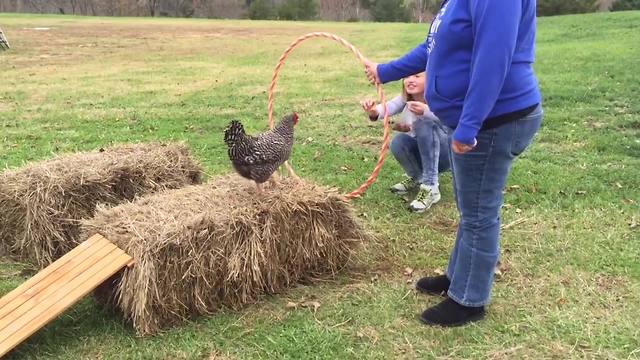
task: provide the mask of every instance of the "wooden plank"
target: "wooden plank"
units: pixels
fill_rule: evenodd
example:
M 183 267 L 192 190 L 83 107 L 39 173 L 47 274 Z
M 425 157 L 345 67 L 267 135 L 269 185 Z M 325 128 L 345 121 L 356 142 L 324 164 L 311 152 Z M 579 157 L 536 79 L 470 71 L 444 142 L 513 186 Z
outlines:
M 100 235 L 96 234 L 76 247 L 56 261 L 44 269 L 9 293 L 4 296 L 0 299 L 0 310 L 2 308 L 20 294 L 24 292 L 57 270 L 66 263 L 84 251 L 98 242 L 102 242 L 106 244 L 107 240 Z
M 49 285 L 62 281 L 67 281 L 77 274 L 91 265 L 87 260 L 100 256 L 105 256 L 101 253 L 109 249 L 108 244 L 96 244 L 85 252 L 80 254 L 73 260 L 68 262 L 35 285 L 21 293 L 17 293 L 10 302 L 0 309 L 0 329 L 2 329 L 7 321 L 11 321 L 8 316 L 23 307 L 25 303 L 32 302 L 40 298 L 47 296 Z
M 46 277 L 33 276 L 39 278 L 37 283 L 29 281 L 28 285 L 15 290 L 6 296 L 9 300 L 0 309 L 0 323 L 5 316 L 13 311 L 31 298 L 39 294 L 44 290 L 52 283 L 59 280 L 64 277 L 68 278 L 72 269 L 79 265 L 91 256 L 104 249 L 110 244 L 107 239 L 99 240 L 92 245 L 85 248 L 83 252 L 77 253 L 74 259 L 68 259 L 53 271 L 48 271 L 48 268 L 41 271 L 49 273 Z
M 85 271 L 80 273 L 71 279 L 59 283 L 58 286 L 52 286 L 46 297 L 38 299 L 32 299 L 29 303 L 25 303 L 22 308 L 28 311 L 15 312 L 11 314 L 12 320 L 3 324 L 3 328 L 0 331 L 0 341 L 11 334 L 12 329 L 16 329 L 30 321 L 29 319 L 36 316 L 50 307 L 65 296 L 68 292 L 72 290 L 92 275 L 97 272 L 99 268 L 106 266 L 117 257 L 124 253 L 121 249 L 115 247 L 110 249 L 107 249 L 108 253 L 104 254 L 98 261 L 93 263 L 94 266 L 89 268 Z
M 0 300 L 0 311 L 2 311 L 3 307 L 13 300 L 18 296 L 35 285 L 65 264 L 90 247 L 99 242 L 106 243 L 109 241 L 97 233 L 96 234 L 77 246 L 69 252 L 22 284 L 15 289 L 4 296 Z
M 2 324 L 6 321 L 5 317 L 35 296 L 39 296 L 49 286 L 57 281 L 64 281 L 61 279 L 69 279 L 70 276 L 78 273 L 73 271 L 78 265 L 82 264 L 88 259 L 107 248 L 111 244 L 113 249 L 114 245 L 104 238 L 102 237 L 83 246 L 84 243 L 75 248 L 81 247 L 81 252 L 76 252 L 75 257 L 65 259 L 59 264 L 53 264 L 49 266 L 55 270 L 51 271 L 48 267 L 33 277 L 38 281 L 27 281 L 27 285 L 19 287 L 7 295 L 8 301 L 3 298 L 4 305 L 0 306 L 0 329 L 3 328 Z M 85 269 L 91 264 L 84 264 Z M 40 276 L 41 273 L 45 273 L 45 276 Z
M 67 263 L 68 267 L 64 267 L 60 268 L 60 273 L 52 273 L 50 277 L 44 279 L 38 284 L 21 295 L 5 308 L 11 308 L 14 309 L 0 318 L 0 334 L 3 329 L 42 302 L 50 301 L 52 295 L 59 289 L 61 284 L 65 284 L 74 281 L 72 280 L 85 272 L 110 253 L 116 250 L 123 251 L 112 244 L 108 244 L 92 254 L 83 253 L 78 256 L 78 261 L 71 261 Z
M 59 291 L 62 295 L 56 302 L 36 315 L 28 316 L 28 321 L 24 324 L 12 324 L 7 337 L 0 336 L 0 356 L 2 356 L 10 350 L 79 300 L 130 262 L 132 258 L 117 247 L 119 255 L 115 257 L 111 256 L 105 258 L 80 277 L 77 277 L 75 282 L 61 287 Z

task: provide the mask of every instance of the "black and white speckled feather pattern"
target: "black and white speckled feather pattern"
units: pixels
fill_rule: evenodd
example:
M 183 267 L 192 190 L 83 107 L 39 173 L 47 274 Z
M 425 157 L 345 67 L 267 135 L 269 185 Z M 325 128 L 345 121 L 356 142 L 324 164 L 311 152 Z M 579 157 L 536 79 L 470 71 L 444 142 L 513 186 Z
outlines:
M 228 147 L 228 155 L 235 169 L 241 176 L 259 183 L 266 182 L 279 166 L 289 158 L 293 144 L 294 120 L 295 115 L 291 114 L 286 116 L 271 130 L 257 136 L 246 135 L 243 125 L 238 121 L 233 120 L 225 130 L 224 140 Z

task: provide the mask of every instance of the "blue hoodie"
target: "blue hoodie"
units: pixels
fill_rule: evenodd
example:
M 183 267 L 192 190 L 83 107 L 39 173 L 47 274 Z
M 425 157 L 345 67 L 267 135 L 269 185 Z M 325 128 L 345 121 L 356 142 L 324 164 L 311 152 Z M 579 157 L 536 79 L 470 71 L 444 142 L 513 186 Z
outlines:
M 378 76 L 383 83 L 400 79 L 426 70 L 425 97 L 431 109 L 444 124 L 454 129 L 453 138 L 464 144 L 473 145 L 477 134 L 486 119 L 524 109 L 541 102 L 541 97 L 533 70 L 536 14 L 536 0 L 447 0 L 432 23 L 426 40 L 401 58 L 378 66 Z

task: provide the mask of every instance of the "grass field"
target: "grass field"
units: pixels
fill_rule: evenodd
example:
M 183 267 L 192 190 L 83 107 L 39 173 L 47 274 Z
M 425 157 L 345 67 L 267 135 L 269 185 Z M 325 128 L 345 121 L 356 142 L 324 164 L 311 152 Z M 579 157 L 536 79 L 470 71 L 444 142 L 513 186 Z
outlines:
M 486 321 L 454 330 L 425 327 L 415 317 L 440 299 L 415 294 L 409 281 L 445 267 L 457 220 L 448 173 L 441 178 L 442 201 L 427 214 L 412 215 L 386 189 L 403 175 L 398 165 L 389 157 L 376 183 L 354 205 L 364 225 L 377 234 L 377 240 L 365 246 L 354 269 L 338 278 L 268 298 L 239 312 L 225 311 L 148 338 L 135 338 L 133 331 L 116 316 L 104 311 L 87 298 L 20 346 L 7 358 L 14 359 L 414 359 L 520 359 L 564 358 L 640 359 L 640 82 L 640 12 L 539 18 L 536 69 L 544 97 L 545 121 L 533 147 L 516 162 L 506 188 L 503 224 L 512 224 L 502 232 L 503 276 L 497 281 Z M 14 49 L 0 54 L 0 166 L 13 167 L 57 153 L 91 149 L 114 143 L 160 140 L 187 141 L 212 177 L 230 171 L 222 139 L 222 130 L 231 119 L 241 119 L 252 132 L 266 128 L 266 91 L 272 70 L 282 50 L 296 37 L 310 31 L 329 31 L 345 37 L 373 60 L 384 61 L 402 54 L 424 38 L 426 25 L 404 24 L 297 23 L 159 19 L 56 17 L 0 14 L 0 23 Z M 353 56 L 333 42 L 316 38 L 303 44 L 289 57 L 279 79 L 275 114 L 296 110 L 301 116 L 291 163 L 303 177 L 348 191 L 360 184 L 372 170 L 381 138 L 381 127 L 367 123 L 356 102 L 375 95 Z M 26 279 L 25 265 L 0 261 L 0 293 L 6 293 Z M 288 309 L 286 303 L 312 300 L 322 304 L 318 309 Z M 399 83 L 384 86 L 388 96 L 400 92 Z M 410 276 L 403 274 L 408 266 L 414 270 Z

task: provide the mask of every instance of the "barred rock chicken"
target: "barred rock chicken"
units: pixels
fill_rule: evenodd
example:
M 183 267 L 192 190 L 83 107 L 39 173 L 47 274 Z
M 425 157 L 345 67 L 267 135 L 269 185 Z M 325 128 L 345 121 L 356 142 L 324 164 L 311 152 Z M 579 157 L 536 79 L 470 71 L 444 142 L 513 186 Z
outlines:
M 261 184 L 268 180 L 281 164 L 289 159 L 293 143 L 294 126 L 298 123 L 298 116 L 295 112 L 283 117 L 273 129 L 254 137 L 246 134 L 243 125 L 234 119 L 224 131 L 224 140 L 228 148 L 228 154 L 235 170 L 242 176 L 256 182 L 257 190 L 261 193 Z

